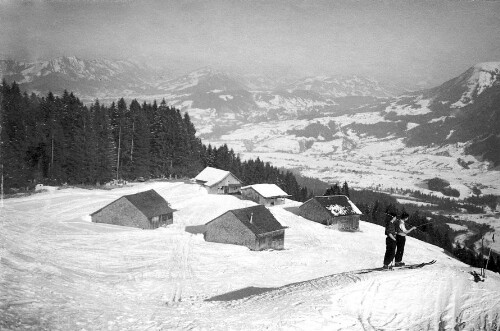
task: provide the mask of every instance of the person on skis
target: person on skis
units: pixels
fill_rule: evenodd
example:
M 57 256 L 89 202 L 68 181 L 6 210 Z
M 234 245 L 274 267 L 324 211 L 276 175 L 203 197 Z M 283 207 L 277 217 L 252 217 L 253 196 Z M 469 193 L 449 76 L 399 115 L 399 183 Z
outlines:
M 397 244 L 396 243 L 396 223 L 397 219 L 396 214 L 392 212 L 388 212 L 387 215 L 392 218 L 386 220 L 385 232 L 386 238 L 386 249 L 384 257 L 383 266 L 384 269 L 389 269 L 389 266 L 392 262 L 395 257 Z
M 405 224 L 409 217 L 409 213 L 403 212 L 401 216 L 399 221 L 395 223 L 396 233 L 396 242 L 395 265 L 396 267 L 406 265 L 402 260 L 404 252 L 406 237 L 407 234 L 416 229 L 416 227 L 413 227 L 407 230 Z

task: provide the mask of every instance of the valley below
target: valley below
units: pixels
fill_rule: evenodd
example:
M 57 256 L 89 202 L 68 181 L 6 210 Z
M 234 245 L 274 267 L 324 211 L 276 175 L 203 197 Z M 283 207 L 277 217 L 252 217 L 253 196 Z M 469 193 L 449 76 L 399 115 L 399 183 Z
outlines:
M 406 147 L 401 138 L 393 137 L 378 138 L 357 133 L 351 130 L 342 130 L 330 139 L 326 140 L 322 137 L 303 137 L 288 133 L 294 130 L 302 130 L 312 123 L 343 123 L 368 121 L 370 117 L 378 117 L 376 113 L 359 115 L 319 118 L 312 120 L 298 120 L 274 121 L 265 123 L 247 124 L 218 138 L 205 139 L 209 143 L 218 146 L 226 144 L 244 159 L 254 159 L 259 158 L 276 166 L 298 171 L 301 175 L 320 179 L 328 183 L 342 182 L 346 181 L 353 187 L 387 191 L 394 189 L 418 190 L 428 194 L 433 193 L 443 197 L 442 193 L 431 191 L 426 186 L 426 181 L 437 176 L 450 182 L 450 187 L 459 190 L 461 198 L 469 196 L 475 186 L 479 188 L 483 194 L 497 194 L 500 189 L 500 177 L 490 163 L 463 154 L 463 144 L 425 147 Z M 460 160 L 465 160 L 468 164 L 466 169 L 460 164 Z

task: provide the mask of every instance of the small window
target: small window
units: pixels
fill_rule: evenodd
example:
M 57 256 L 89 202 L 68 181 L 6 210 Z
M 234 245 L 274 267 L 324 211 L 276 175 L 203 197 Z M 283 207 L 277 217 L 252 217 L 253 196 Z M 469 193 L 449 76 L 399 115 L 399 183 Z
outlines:
M 153 216 L 151 220 L 154 224 L 155 223 L 159 222 L 159 216 L 155 216 L 154 217 Z

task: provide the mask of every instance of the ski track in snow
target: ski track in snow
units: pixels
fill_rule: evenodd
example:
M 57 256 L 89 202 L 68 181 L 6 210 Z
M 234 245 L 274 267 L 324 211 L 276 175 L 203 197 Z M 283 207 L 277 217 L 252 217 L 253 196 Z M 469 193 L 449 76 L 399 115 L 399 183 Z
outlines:
M 28 197 L 5 200 L 0 215 L 0 329 L 15 330 L 201 330 L 249 329 L 310 330 L 457 330 L 488 329 L 499 321 L 500 306 L 499 275 L 489 274 L 485 283 L 473 283 L 467 266 L 444 255 L 440 248 L 409 238 L 405 254 L 408 261 L 419 262 L 437 258 L 439 263 L 421 269 L 365 272 L 366 268 L 378 267 L 385 248 L 382 227 L 362 222 L 359 232 L 343 232 L 307 221 L 291 213 L 300 204 L 290 201 L 284 207 L 274 206 L 270 211 L 286 227 L 285 250 L 253 252 L 243 247 L 204 242 L 202 234 L 187 233 L 185 227 L 204 224 L 227 210 L 249 206 L 255 203 L 230 196 L 209 195 L 196 185 L 167 182 L 152 182 L 111 190 L 66 189 L 36 194 Z M 173 225 L 153 231 L 92 223 L 87 220 L 89 214 L 121 196 L 154 188 L 176 209 Z

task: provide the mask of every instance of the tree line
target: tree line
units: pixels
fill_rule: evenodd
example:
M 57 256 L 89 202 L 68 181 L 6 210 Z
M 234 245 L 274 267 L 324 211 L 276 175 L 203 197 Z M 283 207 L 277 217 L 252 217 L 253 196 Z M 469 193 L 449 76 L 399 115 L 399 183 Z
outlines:
M 259 159 L 244 161 L 225 145 L 219 147 L 207 146 L 196 136 L 196 131 L 188 113 L 181 114 L 179 110 L 168 106 L 165 101 L 141 104 L 136 99 L 127 104 L 123 98 L 108 105 L 103 105 L 97 100 L 89 106 L 85 105 L 72 93 L 65 91 L 60 97 L 50 93 L 42 97 L 22 92 L 15 82 L 10 85 L 3 81 L 0 96 L 0 157 L 5 191 L 29 190 L 37 183 L 57 185 L 65 183 L 72 185 L 100 185 L 113 180 L 134 180 L 138 178 L 192 178 L 206 166 L 210 166 L 230 171 L 247 185 L 258 183 L 275 183 L 299 201 L 305 201 L 310 195 L 306 188 L 300 187 L 292 173 L 277 168 Z
M 432 204 L 426 207 L 426 209 L 443 210 L 454 212 L 460 212 L 464 210 L 469 213 L 485 213 L 485 207 L 488 207 L 494 211 L 500 202 L 500 196 L 491 194 L 467 197 L 462 200 L 453 199 L 446 197 L 423 193 L 421 191 L 408 189 L 396 188 L 390 188 L 389 192 L 392 194 L 396 193 L 408 195 L 417 199 Z

